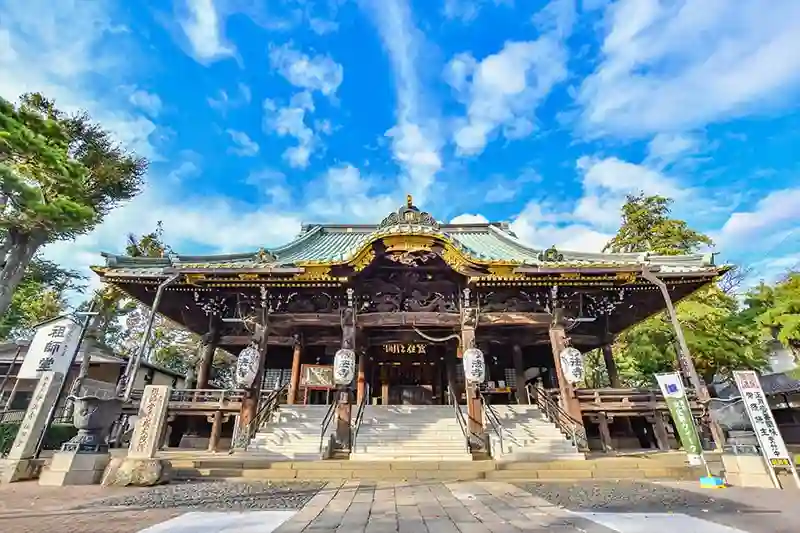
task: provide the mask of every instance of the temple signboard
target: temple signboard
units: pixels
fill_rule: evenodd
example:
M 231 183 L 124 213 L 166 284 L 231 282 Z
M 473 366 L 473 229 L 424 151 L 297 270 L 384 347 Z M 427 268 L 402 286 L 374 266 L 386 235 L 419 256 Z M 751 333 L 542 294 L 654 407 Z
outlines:
M 421 343 L 388 343 L 383 345 L 383 352 L 387 354 L 419 354 L 423 355 L 427 353 L 427 344 Z
M 334 387 L 334 375 L 333 366 L 327 365 L 302 365 L 301 378 L 302 385 L 306 387 L 330 388 Z

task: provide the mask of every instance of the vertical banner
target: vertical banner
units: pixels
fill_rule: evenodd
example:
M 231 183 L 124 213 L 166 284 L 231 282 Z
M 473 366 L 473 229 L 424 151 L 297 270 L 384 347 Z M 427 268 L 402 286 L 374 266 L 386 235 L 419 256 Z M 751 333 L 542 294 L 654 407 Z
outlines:
M 796 482 L 800 488 L 800 479 L 797 474 L 792 454 L 788 451 L 768 403 L 757 373 L 753 371 L 733 371 L 734 380 L 740 392 L 745 409 L 759 443 L 759 447 L 769 469 L 781 468 L 790 470 Z M 773 483 L 779 488 L 776 477 L 772 475 Z
M 679 435 L 680 441 L 687 454 L 689 464 L 696 466 L 704 464 L 702 447 L 698 433 L 692 416 L 691 409 L 680 375 L 676 373 L 655 375 Z

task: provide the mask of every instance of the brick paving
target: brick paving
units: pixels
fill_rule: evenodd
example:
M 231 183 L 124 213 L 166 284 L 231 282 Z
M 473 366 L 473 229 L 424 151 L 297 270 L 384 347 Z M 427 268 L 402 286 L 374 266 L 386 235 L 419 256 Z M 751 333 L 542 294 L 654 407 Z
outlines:
M 631 533 L 639 531 L 662 533 L 678 531 L 712 533 L 796 533 L 800 512 L 791 505 L 797 495 L 768 489 L 724 489 L 717 491 L 702 491 L 689 484 L 616 483 L 605 482 L 534 484 L 511 484 L 499 481 L 406 483 L 349 481 L 332 483 L 320 490 L 297 512 L 279 527 L 243 526 L 234 530 L 240 533 L 542 533 Z M 155 509 L 109 508 L 74 508 L 112 495 L 109 489 L 94 487 L 51 489 L 32 484 L 18 484 L 0 487 L 0 530 L 18 533 L 59 531 L 65 533 L 136 533 L 154 525 L 160 533 L 170 531 L 169 524 L 156 526 L 176 517 L 194 520 L 188 530 L 184 523 L 179 530 L 195 533 L 217 533 L 221 529 L 210 526 L 210 514 L 179 506 Z M 20 511 L 30 511 L 35 505 L 37 516 L 25 516 Z M 116 493 L 140 491 L 152 489 L 122 489 Z

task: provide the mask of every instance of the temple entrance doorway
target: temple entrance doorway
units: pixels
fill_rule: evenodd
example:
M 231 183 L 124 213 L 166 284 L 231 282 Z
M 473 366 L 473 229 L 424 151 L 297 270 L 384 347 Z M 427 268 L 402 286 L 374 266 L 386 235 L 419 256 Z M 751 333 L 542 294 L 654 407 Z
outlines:
M 445 358 L 440 353 L 445 346 L 415 343 L 393 343 L 370 348 L 370 358 L 366 378 L 370 385 L 370 403 L 378 405 L 441 405 L 446 403 L 447 385 Z

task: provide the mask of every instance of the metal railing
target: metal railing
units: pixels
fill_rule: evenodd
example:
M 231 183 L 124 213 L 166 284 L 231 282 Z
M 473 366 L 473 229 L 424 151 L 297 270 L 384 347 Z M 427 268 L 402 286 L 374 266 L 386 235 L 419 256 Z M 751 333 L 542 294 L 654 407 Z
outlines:
M 584 427 L 582 423 L 574 418 L 563 409 L 560 406 L 541 385 L 528 384 L 525 388 L 529 401 L 538 406 L 547 419 L 551 422 L 568 438 L 569 438 L 579 451 L 588 451 L 588 438 Z
M 450 402 L 454 408 L 454 414 L 457 420 L 463 435 L 465 447 L 467 452 L 471 452 L 470 439 L 470 434 L 466 419 L 455 393 L 449 386 L 448 389 L 448 396 Z
M 351 451 L 355 449 L 357 437 L 362 423 L 366 405 L 368 404 L 371 393 L 370 384 L 367 382 L 364 383 L 364 392 L 361 400 L 358 405 L 355 419 L 351 427 L 351 434 L 350 445 Z
M 247 435 L 248 443 L 254 438 L 259 429 L 271 416 L 279 407 L 282 394 L 287 393 L 288 384 L 284 384 L 281 388 L 273 391 L 265 399 L 260 402 L 256 415 L 250 422 L 247 429 Z
M 324 439 L 329 427 L 331 423 L 335 418 L 336 408 L 337 402 L 335 401 L 330 404 L 325 416 L 322 421 L 321 426 L 319 445 L 319 452 L 321 455 L 323 450 L 324 444 Z
M 504 449 L 503 436 L 503 427 L 499 417 L 496 411 L 487 398 L 481 391 L 478 391 L 479 397 L 483 406 L 486 418 L 493 432 L 498 436 L 501 454 Z

